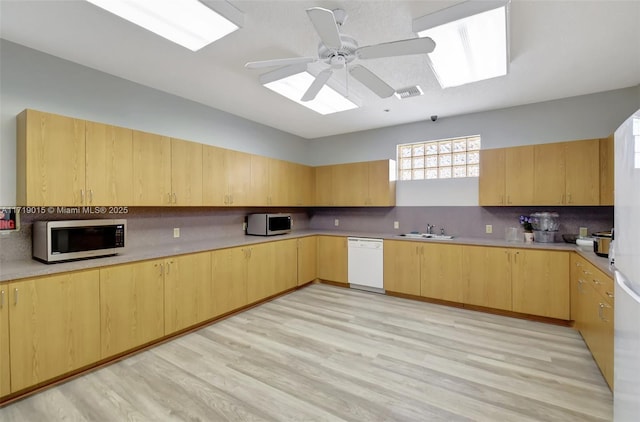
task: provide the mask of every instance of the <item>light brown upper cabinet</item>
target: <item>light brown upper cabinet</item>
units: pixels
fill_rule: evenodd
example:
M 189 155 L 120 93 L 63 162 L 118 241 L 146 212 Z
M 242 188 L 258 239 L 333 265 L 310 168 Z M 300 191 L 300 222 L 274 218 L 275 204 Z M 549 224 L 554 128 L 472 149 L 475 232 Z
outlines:
M 17 205 L 42 206 L 73 206 L 86 205 L 85 174 L 85 124 L 83 120 L 27 109 L 17 116 Z
M 518 147 L 494 149 L 481 151 L 479 186 L 479 202 L 480 206 L 529 205 L 533 202 L 533 195 L 534 155 L 532 146 L 522 146 Z
M 599 178 L 600 170 L 600 143 L 599 139 L 535 145 L 534 150 L 535 173 L 534 178 L 534 205 L 600 205 L 600 182 Z
M 86 129 L 86 204 L 93 206 L 111 206 L 116 205 L 125 206 L 133 204 L 133 134 L 131 129 L 124 128 L 87 121 L 85 125 Z
M 176 206 L 199 206 L 203 205 L 203 171 L 202 164 L 203 145 L 199 143 L 171 138 L 171 194 L 172 204 Z
M 134 206 L 151 206 L 168 205 L 172 204 L 171 187 L 171 139 L 160 135 L 137 131 L 133 131 L 133 138 Z
M 250 200 L 251 178 L 251 155 L 245 153 L 211 146 L 203 145 L 203 204 L 211 206 L 241 206 L 248 205 Z
M 600 145 L 600 205 L 614 205 L 614 136 L 613 134 L 606 138 L 600 139 L 599 143 Z
M 395 206 L 395 179 L 394 170 L 395 166 L 392 160 L 373 161 L 315 167 L 316 205 L 323 206 Z

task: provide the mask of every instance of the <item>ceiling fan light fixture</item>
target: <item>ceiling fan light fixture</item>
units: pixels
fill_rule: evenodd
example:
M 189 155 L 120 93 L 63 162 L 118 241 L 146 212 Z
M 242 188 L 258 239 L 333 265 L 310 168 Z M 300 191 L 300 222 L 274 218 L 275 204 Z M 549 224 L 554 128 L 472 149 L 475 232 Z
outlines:
M 506 75 L 508 70 L 508 8 L 509 0 L 487 1 L 471 0 L 413 20 L 413 30 L 420 37 L 430 37 L 436 44 L 435 50 L 428 54 L 428 61 L 440 84 L 444 88 L 458 86 L 478 81 Z
M 325 115 L 348 110 L 358 108 L 357 104 L 342 95 L 326 84 L 322 87 L 314 99 L 309 101 L 302 101 L 302 97 L 313 82 L 316 77 L 307 72 L 306 64 L 289 66 L 261 75 L 260 80 L 265 87 L 287 98 L 320 114 Z
M 150 31 L 186 48 L 196 51 L 238 29 L 239 26 L 204 4 L 197 0 L 183 0 L 179 1 L 165 0 L 87 0 L 88 2 Z

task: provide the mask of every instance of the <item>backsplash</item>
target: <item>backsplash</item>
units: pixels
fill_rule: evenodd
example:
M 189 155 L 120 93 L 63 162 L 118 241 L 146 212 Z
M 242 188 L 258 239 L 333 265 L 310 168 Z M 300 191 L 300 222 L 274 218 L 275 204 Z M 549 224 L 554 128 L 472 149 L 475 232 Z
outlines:
M 113 218 L 123 218 L 127 220 L 127 248 L 141 248 L 162 243 L 172 243 L 176 245 L 192 242 L 208 238 L 224 237 L 241 235 L 245 216 L 250 213 L 271 212 L 287 212 L 292 214 L 294 229 L 309 229 L 309 219 L 306 209 L 287 209 L 235 208 L 231 209 L 178 207 L 172 208 L 140 207 L 129 207 L 127 213 L 108 215 L 82 214 L 63 214 L 57 213 L 42 215 L 24 214 L 20 216 L 20 230 L 16 232 L 4 233 L 0 235 L 0 263 L 15 260 L 31 258 L 31 231 L 33 221 L 46 220 Z M 180 228 L 180 238 L 173 238 L 173 228 Z
M 242 225 L 246 214 L 261 212 L 289 212 L 293 216 L 294 230 L 314 229 L 319 230 L 338 230 L 371 233 L 405 233 L 413 231 L 425 232 L 428 224 L 434 225 L 434 233 L 440 233 L 441 228 L 445 228 L 445 233 L 455 236 L 501 239 L 505 239 L 505 229 L 509 227 L 519 227 L 519 216 L 539 211 L 557 211 L 560 216 L 560 233 L 578 233 L 580 227 L 587 227 L 590 233 L 612 229 L 614 217 L 613 207 L 527 207 L 426 206 L 422 207 L 386 207 L 290 209 L 256 208 L 179 208 L 133 207 L 125 214 L 98 216 L 91 214 L 65 214 L 39 215 L 21 214 L 20 231 L 0 234 L 0 263 L 31 258 L 31 229 L 33 220 L 48 220 L 107 218 L 126 218 L 128 225 L 128 248 L 141 248 L 162 243 L 187 243 L 207 238 L 235 236 L 242 234 Z M 180 238 L 173 238 L 173 227 L 180 227 Z M 485 225 L 493 225 L 493 234 L 485 234 Z M 395 221 L 399 222 L 399 229 L 392 228 Z M 555 241 L 562 242 L 561 236 L 557 236 Z M 340 226 L 334 226 L 337 218 Z
M 434 225 L 434 233 L 439 233 L 442 227 L 447 235 L 497 239 L 504 239 L 506 227 L 519 227 L 519 215 L 529 215 L 534 212 L 543 211 L 557 211 L 561 219 L 558 234 L 579 233 L 579 227 L 587 227 L 589 233 L 612 229 L 614 219 L 614 206 L 574 207 L 488 207 L 466 206 L 441 206 L 433 207 L 425 206 L 423 207 L 360 208 L 337 208 L 315 209 L 311 211 L 310 228 L 320 230 L 340 230 L 377 233 L 407 233 L 413 231 L 426 232 L 427 224 Z M 485 233 L 485 225 L 492 225 L 492 234 Z M 393 229 L 395 220 L 399 222 L 399 229 Z M 555 242 L 562 242 L 562 237 L 558 235 Z M 337 218 L 339 225 L 334 226 Z

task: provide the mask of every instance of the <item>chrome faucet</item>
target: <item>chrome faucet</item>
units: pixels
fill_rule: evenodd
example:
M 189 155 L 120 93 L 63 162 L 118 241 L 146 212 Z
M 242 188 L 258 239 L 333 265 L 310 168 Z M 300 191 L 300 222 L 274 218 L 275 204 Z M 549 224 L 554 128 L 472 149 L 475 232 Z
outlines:
M 445 231 L 444 227 L 441 227 L 440 231 L 441 233 L 439 234 L 444 235 L 445 235 Z
M 427 234 L 434 234 L 432 233 L 434 226 L 434 225 L 427 224 Z

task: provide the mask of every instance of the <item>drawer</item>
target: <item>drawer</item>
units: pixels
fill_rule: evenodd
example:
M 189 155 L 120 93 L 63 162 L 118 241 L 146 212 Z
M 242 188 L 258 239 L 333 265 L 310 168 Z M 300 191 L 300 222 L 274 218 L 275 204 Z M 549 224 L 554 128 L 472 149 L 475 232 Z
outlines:
M 586 261 L 583 268 L 583 279 L 593 286 L 599 294 L 605 298 L 611 305 L 614 300 L 614 288 L 613 279 L 609 276 Z

